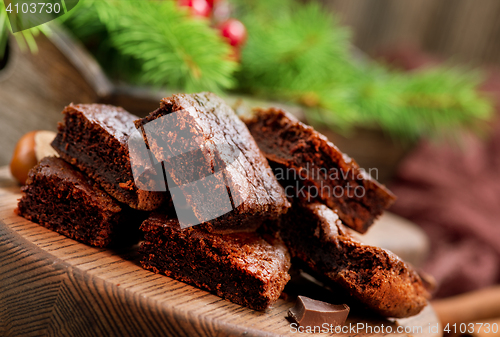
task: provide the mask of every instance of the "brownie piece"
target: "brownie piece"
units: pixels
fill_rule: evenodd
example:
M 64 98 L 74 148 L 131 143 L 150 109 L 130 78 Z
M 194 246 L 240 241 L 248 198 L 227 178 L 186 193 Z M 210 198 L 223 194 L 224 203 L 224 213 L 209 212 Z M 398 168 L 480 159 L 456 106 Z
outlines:
M 170 193 L 182 228 L 199 224 L 207 231 L 221 233 L 255 230 L 265 219 L 276 219 L 290 207 L 282 186 L 277 181 L 266 159 L 261 152 L 245 125 L 222 99 L 211 93 L 178 94 L 162 100 L 159 108 L 146 117 L 136 121 L 136 126 L 142 130 L 146 144 L 156 160 L 163 163 Z
M 138 117 L 129 113 L 120 107 L 98 104 L 83 104 L 75 105 L 71 104 L 63 110 L 64 121 L 58 125 L 58 134 L 51 144 L 61 157 L 78 168 L 99 183 L 106 192 L 119 201 L 135 209 L 148 211 L 158 208 L 165 198 L 164 193 L 139 189 L 134 182 L 129 155 L 128 140 L 133 131 L 137 132 L 133 123 Z
M 176 279 L 209 291 L 233 302 L 257 310 L 265 310 L 277 300 L 289 279 L 290 257 L 282 242 L 271 237 L 265 239 L 255 232 L 246 233 L 218 234 L 205 232 L 197 226 L 181 229 L 178 219 L 154 212 L 141 226 L 141 230 L 145 232 L 145 239 L 140 248 L 142 256 L 141 263 L 144 268 Z
M 356 162 L 343 153 L 323 135 L 317 132 L 313 128 L 302 123 L 289 113 L 277 108 L 257 109 L 252 116 L 245 118 L 245 122 L 254 138 L 273 168 L 278 179 L 285 187 L 286 195 L 309 201 L 319 201 L 336 210 L 344 223 L 359 232 L 364 233 L 378 216 L 395 201 L 395 197 L 390 191 L 373 179 L 365 171 L 361 170 Z
M 361 242 L 353 236 L 354 232 L 342 224 L 336 212 L 320 203 L 306 204 L 295 203 L 279 224 L 279 235 L 285 243 L 292 257 L 301 261 L 315 273 L 343 288 L 352 296 L 369 308 L 384 316 L 391 317 L 406 317 L 418 314 L 426 305 L 429 294 L 417 272 L 391 252 L 378 247 L 369 246 Z
M 24 195 L 19 201 L 16 213 L 27 219 L 66 236 L 93 246 L 106 247 L 118 233 L 123 238 L 133 233 L 133 224 L 130 220 L 135 218 L 130 209 L 124 209 L 97 184 L 92 179 L 85 176 L 63 160 L 55 157 L 46 157 L 30 171 L 26 184 L 23 188 Z M 140 221 L 135 224 L 136 232 Z

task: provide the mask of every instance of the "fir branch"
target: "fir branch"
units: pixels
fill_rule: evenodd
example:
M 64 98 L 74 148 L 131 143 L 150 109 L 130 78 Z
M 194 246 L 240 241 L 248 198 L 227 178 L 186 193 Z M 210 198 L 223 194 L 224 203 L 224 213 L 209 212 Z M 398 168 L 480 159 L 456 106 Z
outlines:
M 379 64 L 360 64 L 354 60 L 350 51 L 349 31 L 338 24 L 334 16 L 315 2 L 301 3 L 294 0 L 232 0 L 236 10 L 235 14 L 243 21 L 249 32 L 249 38 L 243 50 L 240 69 L 236 74 L 237 90 L 269 98 L 293 101 L 308 107 L 308 118 L 344 131 L 354 126 L 379 127 L 396 139 L 415 140 L 421 137 L 440 137 L 458 134 L 461 129 L 477 130 L 491 114 L 492 105 L 477 93 L 476 89 L 481 80 L 471 72 L 443 67 L 434 70 L 408 74 L 391 71 Z M 129 81 L 165 85 L 187 91 L 209 90 L 219 92 L 234 85 L 236 64 L 228 59 L 229 47 L 205 21 L 194 20 L 176 6 L 175 1 L 102 1 L 82 0 L 66 23 L 87 45 L 96 46 L 96 55 L 106 69 L 114 69 L 116 78 L 125 78 Z
M 84 39 L 102 31 L 106 31 L 105 45 L 112 50 L 114 59 L 136 68 L 127 70 L 134 74 L 134 78 L 142 82 L 162 86 L 166 85 L 190 92 L 207 90 L 219 93 L 234 85 L 233 73 L 238 65 L 228 58 L 230 51 L 229 47 L 209 25 L 207 21 L 189 19 L 187 12 L 179 9 L 174 1 L 97 1 L 85 0 L 78 9 L 78 13 L 69 18 L 66 23 Z
M 381 128 L 396 139 L 413 141 L 423 137 L 431 138 L 450 139 L 457 137 L 461 130 L 484 131 L 485 122 L 491 117 L 492 105 L 488 100 L 476 91 L 481 81 L 481 76 L 477 73 L 447 66 L 411 73 L 403 73 L 390 71 L 377 64 L 372 64 L 367 67 L 360 67 L 360 73 L 361 79 L 353 90 L 356 94 L 351 101 L 352 106 L 356 108 L 356 124 L 369 127 L 374 125 Z
M 241 17 L 249 31 L 249 38 L 242 54 L 242 66 L 239 75 L 242 88 L 258 92 L 268 91 L 272 96 L 276 90 L 279 95 L 289 93 L 300 101 L 302 97 L 295 96 L 302 91 L 307 99 L 307 93 L 320 91 L 335 84 L 338 78 L 344 78 L 344 81 L 351 77 L 350 69 L 339 67 L 347 63 L 349 47 L 348 42 L 348 31 L 344 29 L 331 30 L 335 23 L 333 17 L 324 14 L 324 10 L 316 3 L 301 5 L 293 1 L 285 1 L 277 3 L 256 0 L 252 9 L 240 4 L 239 11 L 246 14 Z M 267 13 L 276 13 L 276 17 L 268 17 L 260 12 L 259 7 Z
M 366 65 L 353 60 L 349 51 L 349 33 L 337 24 L 334 16 L 314 2 L 302 4 L 292 0 L 255 0 L 250 3 L 243 0 L 233 0 L 240 16 L 249 31 L 249 39 L 243 52 L 241 69 L 238 74 L 240 90 L 254 94 L 294 101 L 309 107 L 308 118 L 317 123 L 325 124 L 343 132 L 354 126 L 379 127 L 396 139 L 414 141 L 421 137 L 453 137 L 466 128 L 478 132 L 492 113 L 492 104 L 479 94 L 476 90 L 482 79 L 475 73 L 456 68 L 444 67 L 410 74 L 391 71 L 381 65 L 373 63 Z

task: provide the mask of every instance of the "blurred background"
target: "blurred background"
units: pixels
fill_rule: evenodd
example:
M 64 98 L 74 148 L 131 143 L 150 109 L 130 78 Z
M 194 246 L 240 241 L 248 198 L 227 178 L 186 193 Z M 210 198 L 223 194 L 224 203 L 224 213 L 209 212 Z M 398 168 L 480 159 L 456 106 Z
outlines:
M 500 204 L 500 126 L 498 119 L 500 100 L 500 0 L 325 0 L 317 1 L 279 0 L 80 1 L 71 11 L 49 23 L 13 34 L 6 9 L 11 1 L 0 1 L 0 165 L 8 165 L 17 140 L 26 132 L 36 129 L 55 130 L 62 108 L 70 103 L 100 102 L 120 105 L 141 117 L 155 109 L 160 99 L 171 93 L 208 90 L 221 94 L 240 114 L 255 106 L 282 106 L 319 130 L 367 170 L 376 168 L 377 178 L 390 187 L 399 198 L 391 211 L 415 223 L 428 237 L 430 244 L 418 266 L 436 279 L 435 306 L 444 322 L 493 319 L 500 316 Z M 478 302 L 487 304 L 477 315 Z M 461 307 L 456 303 L 469 303 L 468 309 Z
M 468 0 L 442 0 L 438 1 L 426 0 L 412 0 L 403 2 L 395 0 L 332 0 L 323 2 L 328 8 L 337 14 L 342 24 L 349 26 L 353 31 L 353 43 L 359 48 L 373 56 L 383 48 L 406 47 L 412 47 L 441 57 L 445 59 L 451 58 L 466 64 L 481 65 L 498 65 L 500 61 L 500 47 L 499 43 L 500 35 L 500 4 L 494 0 L 485 0 L 480 3 Z M 415 61 L 423 59 L 417 56 L 413 58 L 414 63 L 406 64 L 410 68 L 418 65 Z

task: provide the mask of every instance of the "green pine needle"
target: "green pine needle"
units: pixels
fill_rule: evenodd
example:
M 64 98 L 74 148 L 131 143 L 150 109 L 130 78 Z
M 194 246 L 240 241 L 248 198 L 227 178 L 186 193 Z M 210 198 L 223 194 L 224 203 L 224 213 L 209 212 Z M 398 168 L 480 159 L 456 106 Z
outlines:
M 131 68 L 121 68 L 119 71 L 133 73 L 133 78 L 140 82 L 161 86 L 167 86 L 190 92 L 205 90 L 221 93 L 225 89 L 231 88 L 235 83 L 232 73 L 238 68 L 236 63 L 228 59 L 231 50 L 214 29 L 210 28 L 206 20 L 192 20 L 186 11 L 179 9 L 174 1 L 98 1 L 86 0 L 74 11 L 74 15 L 67 19 L 66 24 L 83 39 L 88 41 L 97 34 L 97 38 L 102 38 L 104 32 L 104 52 L 97 53 L 99 57 L 107 56 L 108 62 L 110 56 Z
M 12 33 L 10 23 L 7 14 L 5 5 L 3 0 L 0 0 L 0 58 L 3 58 L 7 43 L 10 35 L 14 36 L 15 39 L 19 47 L 23 52 L 29 49 L 32 53 L 36 53 L 38 50 L 36 42 L 35 37 L 41 32 L 45 34 L 49 34 L 50 32 L 49 28 L 44 25 L 42 25 L 25 30 L 16 33 Z M 19 19 L 23 19 L 22 18 L 23 13 L 18 13 Z
M 296 0 L 231 0 L 235 10 L 233 14 L 244 23 L 248 31 L 248 40 L 242 51 L 242 60 L 239 66 L 229 59 L 230 47 L 209 24 L 207 20 L 195 20 L 173 0 L 158 1 L 148 0 L 81 0 L 75 9 L 61 19 L 94 53 L 102 65 L 116 80 L 165 86 L 173 90 L 192 92 L 206 90 L 220 93 L 231 88 L 258 96 L 296 102 L 308 108 L 307 118 L 311 121 L 330 126 L 341 132 L 346 132 L 354 126 L 377 127 L 400 141 L 415 141 L 422 137 L 437 138 L 456 138 L 464 129 L 482 133 L 492 112 L 492 103 L 478 93 L 477 89 L 482 80 L 478 73 L 448 66 L 410 73 L 392 71 L 380 64 L 358 62 L 352 55 L 349 31 L 338 24 L 335 16 L 315 2 L 302 3 Z M 44 25 L 14 34 L 21 47 L 37 50 L 34 36 L 40 29 L 44 29 Z M 10 31 L 3 0 L 0 0 L 0 54 L 4 49 Z
M 239 16 L 248 28 L 249 39 L 243 52 L 241 69 L 238 74 L 240 90 L 254 94 L 294 101 L 309 107 L 308 119 L 314 122 L 329 125 L 341 132 L 347 132 L 352 126 L 379 127 L 397 140 L 414 141 L 421 137 L 442 138 L 453 138 L 466 129 L 478 132 L 491 115 L 492 107 L 490 102 L 476 92 L 482 78 L 476 73 L 446 66 L 420 72 L 406 73 L 391 71 L 379 64 L 364 64 L 351 57 L 349 35 L 345 28 L 339 26 L 334 16 L 315 2 L 303 4 L 293 0 L 255 0 L 250 3 L 243 0 L 234 0 Z
M 3 58 L 5 51 L 6 45 L 8 40 L 9 32 L 9 25 L 8 21 L 7 14 L 3 0 L 0 0 L 0 59 Z
M 347 80 L 350 75 L 347 69 L 339 69 L 338 64 L 344 64 L 348 56 L 349 49 L 348 40 L 348 31 L 344 29 L 339 29 L 335 31 L 331 29 L 335 24 L 333 17 L 325 15 L 323 9 L 316 3 L 311 3 L 305 6 L 291 1 L 284 1 L 275 9 L 266 8 L 265 13 L 276 13 L 276 16 L 270 17 L 263 15 L 254 8 L 240 8 L 242 18 L 249 32 L 249 37 L 242 55 L 242 66 L 239 74 L 241 87 L 259 93 L 266 93 L 273 96 L 275 91 L 284 95 L 294 97 L 299 100 L 315 99 L 307 92 L 316 93 L 335 84 L 336 79 L 332 77 L 332 73 Z M 297 97 L 297 93 L 304 93 L 306 97 Z M 258 4 L 263 1 L 254 1 Z

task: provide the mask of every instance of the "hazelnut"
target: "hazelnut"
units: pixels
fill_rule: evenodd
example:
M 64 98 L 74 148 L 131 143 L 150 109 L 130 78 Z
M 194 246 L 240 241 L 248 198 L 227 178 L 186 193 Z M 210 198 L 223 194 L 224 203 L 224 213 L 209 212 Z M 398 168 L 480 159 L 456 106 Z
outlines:
M 10 170 L 13 177 L 20 183 L 24 185 L 28 177 L 29 171 L 43 158 L 47 156 L 57 156 L 56 151 L 52 148 L 50 144 L 57 134 L 51 131 L 31 131 L 23 136 L 18 142 L 15 148 L 10 165 Z

